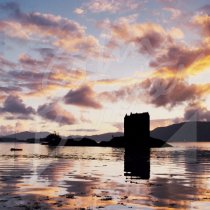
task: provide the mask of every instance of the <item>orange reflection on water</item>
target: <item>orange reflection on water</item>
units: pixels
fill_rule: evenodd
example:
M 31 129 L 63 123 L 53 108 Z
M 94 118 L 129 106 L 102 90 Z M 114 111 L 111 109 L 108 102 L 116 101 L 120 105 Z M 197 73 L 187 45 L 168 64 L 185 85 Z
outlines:
M 210 170 L 208 165 L 210 154 L 208 147 L 196 147 L 195 151 L 190 147 L 180 147 L 155 149 L 151 151 L 149 165 L 141 162 L 135 161 L 132 167 L 128 167 L 129 171 L 134 168 L 140 168 L 148 171 L 149 176 L 143 178 L 129 176 L 129 172 L 125 177 L 124 149 L 98 148 L 70 148 L 60 148 L 56 153 L 56 157 L 51 156 L 52 152 L 47 151 L 47 147 L 44 147 L 40 157 L 29 151 L 25 154 L 21 154 L 16 156 L 1 156 L 0 161 L 0 207 L 11 207 L 30 206 L 34 208 L 51 209 L 68 209 L 85 208 L 96 209 L 96 207 L 104 207 L 104 209 L 136 209 L 209 209 L 210 203 L 210 182 L 209 184 Z M 27 149 L 30 146 L 26 145 Z

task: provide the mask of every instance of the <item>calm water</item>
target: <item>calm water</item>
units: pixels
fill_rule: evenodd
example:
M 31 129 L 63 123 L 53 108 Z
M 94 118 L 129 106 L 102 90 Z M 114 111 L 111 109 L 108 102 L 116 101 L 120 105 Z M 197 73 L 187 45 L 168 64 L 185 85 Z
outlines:
M 17 146 L 24 150 L 21 152 L 11 152 L 9 148 L 14 147 L 14 143 L 0 143 L 0 209 L 93 209 L 203 209 L 210 209 L 210 169 L 209 165 L 210 155 L 210 143 L 184 144 L 174 144 L 174 148 L 166 148 L 152 149 L 150 156 L 150 160 L 138 161 L 134 161 L 128 158 L 125 162 L 124 149 L 80 147 L 62 147 L 55 149 L 43 145 L 21 144 Z

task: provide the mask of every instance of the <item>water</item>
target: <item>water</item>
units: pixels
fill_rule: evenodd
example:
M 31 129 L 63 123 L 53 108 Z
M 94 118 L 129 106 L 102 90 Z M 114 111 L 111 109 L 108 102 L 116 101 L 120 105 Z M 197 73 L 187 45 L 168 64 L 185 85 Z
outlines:
M 14 147 L 14 143 L 0 143 L 0 209 L 78 209 L 82 208 L 87 209 L 193 209 L 210 209 L 210 169 L 209 165 L 210 155 L 210 143 L 194 143 L 176 144 L 171 148 L 166 148 L 152 149 L 150 156 L 150 160 L 140 161 L 134 161 L 128 158 L 124 159 L 124 149 L 92 147 L 60 147 L 56 149 L 42 145 L 34 144 L 20 144 L 16 147 L 24 149 L 23 151 L 15 152 L 11 152 L 9 148 Z

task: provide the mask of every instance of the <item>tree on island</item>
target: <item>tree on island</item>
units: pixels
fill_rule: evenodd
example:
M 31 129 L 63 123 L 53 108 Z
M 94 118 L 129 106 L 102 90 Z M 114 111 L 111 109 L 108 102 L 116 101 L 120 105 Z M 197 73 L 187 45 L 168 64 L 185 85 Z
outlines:
M 55 131 L 53 134 L 49 134 L 46 138 L 46 143 L 47 141 L 48 145 L 55 146 L 59 145 L 59 144 L 61 140 L 61 136 L 57 134 L 56 133 Z

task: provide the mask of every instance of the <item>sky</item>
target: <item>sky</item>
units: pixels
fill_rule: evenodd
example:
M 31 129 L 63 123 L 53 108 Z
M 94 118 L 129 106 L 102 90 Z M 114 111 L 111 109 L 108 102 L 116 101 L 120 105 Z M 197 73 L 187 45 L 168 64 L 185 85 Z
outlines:
M 208 0 L 89 0 L 50 0 L 40 1 L 22 0 L 12 1 L 0 0 L 0 131 L 1 135 L 24 131 L 42 131 L 57 132 L 62 135 L 87 135 L 123 131 L 123 122 L 125 114 L 146 112 L 150 112 L 151 124 L 151 129 L 158 127 L 180 122 L 197 120 L 210 122 L 210 4 Z

